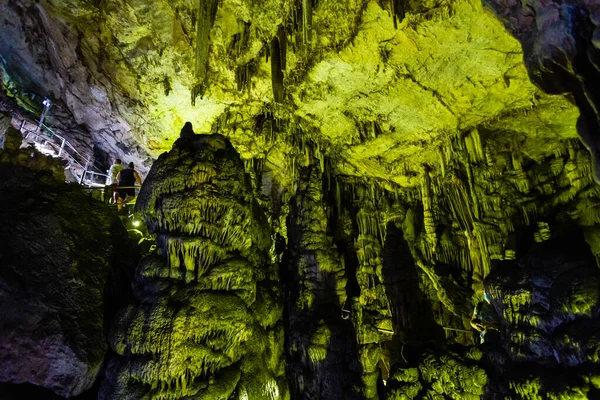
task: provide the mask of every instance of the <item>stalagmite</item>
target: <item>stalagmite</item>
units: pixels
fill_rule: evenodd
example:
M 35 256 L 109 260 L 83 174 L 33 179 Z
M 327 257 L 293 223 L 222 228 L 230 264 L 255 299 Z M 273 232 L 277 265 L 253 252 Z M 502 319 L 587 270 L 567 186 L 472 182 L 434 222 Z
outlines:
M 284 342 L 271 343 L 272 349 L 267 351 L 267 337 L 282 328 L 276 325 L 282 313 L 281 307 L 269 308 L 265 304 L 277 304 L 277 293 L 270 290 L 277 278 L 269 261 L 270 235 L 269 229 L 253 207 L 252 191 L 240 157 L 227 140 L 218 135 L 199 135 L 191 139 L 179 139 L 171 152 L 163 154 L 154 165 L 139 196 L 137 206 L 157 235 L 158 254 L 148 255 L 138 266 L 138 279 L 135 283 L 138 300 L 123 311 L 111 342 L 119 357 L 111 362 L 116 373 L 106 381 L 103 390 L 107 399 L 127 398 L 134 391 L 142 397 L 177 399 L 193 396 L 213 398 L 228 398 L 243 386 L 247 386 L 252 399 L 261 398 L 262 392 L 255 385 L 270 386 L 284 395 L 288 392 L 283 370 L 264 367 L 280 365 Z M 267 336 L 261 339 L 255 329 L 260 323 Z M 180 179 L 188 181 L 186 186 L 172 184 Z M 194 180 L 189 179 L 189 170 L 197 171 Z M 158 272 L 165 269 L 169 271 L 166 275 Z

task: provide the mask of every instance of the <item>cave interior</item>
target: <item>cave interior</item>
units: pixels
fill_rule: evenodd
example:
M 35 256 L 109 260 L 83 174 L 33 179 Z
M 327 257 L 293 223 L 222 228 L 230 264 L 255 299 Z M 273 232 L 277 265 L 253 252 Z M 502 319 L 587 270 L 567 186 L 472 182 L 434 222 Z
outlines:
M 600 0 L 519 0 L 0 0 L 0 399 L 204 399 L 209 400 L 600 399 L 600 91 Z M 116 159 L 133 166 L 143 181 L 130 205 L 113 205 L 110 169 Z

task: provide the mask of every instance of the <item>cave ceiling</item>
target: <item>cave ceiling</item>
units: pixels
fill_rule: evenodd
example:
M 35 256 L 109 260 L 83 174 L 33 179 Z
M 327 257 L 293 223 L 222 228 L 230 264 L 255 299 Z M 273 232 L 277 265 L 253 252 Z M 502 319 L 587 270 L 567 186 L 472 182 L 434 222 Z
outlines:
M 51 97 L 55 104 L 48 121 L 66 130 L 76 126 L 83 143 L 129 159 L 149 161 L 171 147 L 185 121 L 191 121 L 197 133 L 223 132 L 245 159 L 266 159 L 266 165 L 284 180 L 292 176 L 296 163 L 302 163 L 308 148 L 319 157 L 328 156 L 338 175 L 373 179 L 397 187 L 415 187 L 425 166 L 440 169 L 440 153 L 449 140 L 477 129 L 483 141 L 495 141 L 505 149 L 516 147 L 534 161 L 559 152 L 565 140 L 577 137 L 575 125 L 579 110 L 564 97 L 544 94 L 529 81 L 520 45 L 478 0 L 448 0 L 406 1 L 400 10 L 398 1 L 332 0 L 223 0 L 218 3 L 198 1 L 80 0 L 2 1 L 0 49 L 4 87 L 22 103 L 32 94 Z M 279 54 L 282 79 L 274 79 L 273 56 Z M 199 22 L 210 21 L 211 3 L 217 8 L 212 29 Z

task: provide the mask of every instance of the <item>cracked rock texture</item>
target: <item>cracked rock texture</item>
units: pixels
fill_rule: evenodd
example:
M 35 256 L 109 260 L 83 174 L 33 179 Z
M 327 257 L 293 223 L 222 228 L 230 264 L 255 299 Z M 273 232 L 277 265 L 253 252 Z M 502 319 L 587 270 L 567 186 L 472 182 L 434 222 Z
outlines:
M 184 121 L 192 121 L 198 132 L 221 133 L 229 138 L 244 159 L 263 159 L 288 187 L 295 181 L 295 158 L 304 157 L 306 151 L 299 143 L 315 141 L 341 174 L 383 180 L 401 187 L 419 186 L 422 164 L 439 164 L 437 146 L 458 133 L 486 126 L 496 135 L 527 131 L 525 147 L 537 148 L 535 154 L 551 154 L 553 149 L 545 143 L 576 137 L 577 108 L 562 97 L 545 95 L 529 81 L 520 45 L 477 0 L 453 0 L 428 2 L 351 0 L 343 3 L 327 0 L 221 1 L 211 10 L 212 2 L 119 0 L 99 1 L 5 0 L 0 3 L 3 18 L 0 22 L 3 88 L 22 105 L 39 116 L 44 95 L 55 101 L 47 121 L 89 153 L 96 147 L 99 161 L 105 162 L 106 152 L 149 164 L 146 154 L 155 156 L 171 148 Z
M 500 0 L 483 0 L 504 25 L 521 43 L 527 68 L 532 81 L 546 92 L 556 94 L 569 93 L 581 112 L 577 122 L 577 129 L 581 138 L 593 155 L 596 178 L 600 181 L 600 144 L 597 133 L 600 127 L 599 116 L 597 111 L 600 99 L 595 83 L 598 78 L 598 66 L 600 62 L 600 4 L 596 1 L 577 1 L 571 2 L 530 0 L 519 2 Z

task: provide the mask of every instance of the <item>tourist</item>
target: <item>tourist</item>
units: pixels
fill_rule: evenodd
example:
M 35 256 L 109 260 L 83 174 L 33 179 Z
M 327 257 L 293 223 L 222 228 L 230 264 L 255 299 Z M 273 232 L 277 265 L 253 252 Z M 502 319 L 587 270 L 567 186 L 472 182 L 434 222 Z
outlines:
M 117 202 L 118 206 L 118 211 L 120 212 L 123 204 L 132 201 L 135 197 L 135 190 L 134 186 L 136 182 L 141 185 L 142 181 L 138 173 L 134 170 L 134 166 L 133 162 L 128 163 L 128 168 L 122 170 L 117 174 L 118 186 L 119 185 Z
M 115 159 L 113 164 L 108 171 L 108 180 L 107 185 L 111 185 L 110 186 L 112 190 L 111 199 L 111 203 L 113 204 L 117 202 L 117 185 L 118 181 L 117 176 L 120 171 L 124 169 L 121 159 Z

